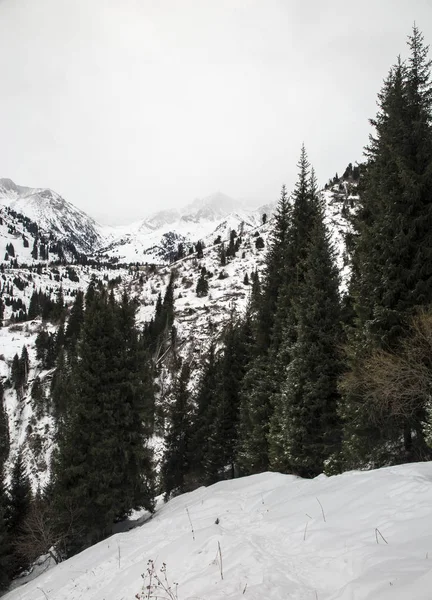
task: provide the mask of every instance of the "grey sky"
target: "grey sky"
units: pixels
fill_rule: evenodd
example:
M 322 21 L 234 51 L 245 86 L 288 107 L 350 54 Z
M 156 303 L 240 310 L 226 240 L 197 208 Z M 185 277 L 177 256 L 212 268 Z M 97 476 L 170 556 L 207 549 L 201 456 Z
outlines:
M 24 186 L 50 187 L 98 219 L 114 224 L 136 220 L 160 208 L 177 206 L 219 190 L 234 197 L 266 202 L 277 199 L 283 182 L 291 188 L 295 180 L 298 156 L 303 140 L 321 183 L 351 162 L 360 159 L 368 133 L 368 119 L 376 113 L 376 95 L 387 72 L 399 53 L 406 57 L 406 38 L 414 20 L 432 45 L 432 0 L 423 0 L 189 0 L 0 0 L 0 177 L 9 177 Z

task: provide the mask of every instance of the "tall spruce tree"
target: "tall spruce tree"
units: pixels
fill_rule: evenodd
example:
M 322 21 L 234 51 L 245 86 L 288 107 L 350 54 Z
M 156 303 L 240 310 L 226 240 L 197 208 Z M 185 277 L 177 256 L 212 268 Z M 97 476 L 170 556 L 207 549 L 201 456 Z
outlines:
M 273 457 L 274 461 L 273 467 L 307 477 L 315 476 L 324 470 L 325 462 L 340 450 L 340 425 L 337 413 L 338 390 L 337 384 L 341 369 L 339 350 L 342 334 L 340 318 L 341 314 L 338 288 L 339 278 L 327 229 L 324 224 L 324 210 L 320 208 L 311 233 L 307 255 L 302 265 L 303 279 L 294 302 L 296 340 L 287 351 L 290 357 L 280 395 L 282 410 L 278 412 L 278 417 L 282 417 L 282 423 L 278 430 L 282 436 L 282 452 Z M 288 336 L 284 343 L 291 343 Z
M 32 501 L 32 493 L 30 481 L 25 466 L 23 454 L 20 449 L 12 466 L 11 480 L 9 488 L 9 495 L 6 512 L 7 524 L 10 541 L 16 541 L 23 529 L 24 523 L 29 514 Z M 21 556 L 17 550 L 12 549 L 10 562 L 11 568 L 11 573 L 15 575 L 28 566 L 26 560 Z
M 360 182 L 361 209 L 356 219 L 357 239 L 354 255 L 353 274 L 351 289 L 356 317 L 354 328 L 351 332 L 347 351 L 350 371 L 349 385 L 344 385 L 344 400 L 341 405 L 341 414 L 344 419 L 344 440 L 343 447 L 346 466 L 381 465 L 399 461 L 416 460 L 429 456 L 424 442 L 423 425 L 426 416 L 424 407 L 407 417 L 393 414 L 389 407 L 376 406 L 366 399 L 356 382 L 362 370 L 362 361 L 367 360 L 375 350 L 395 350 L 401 339 L 406 335 L 410 318 L 419 307 L 432 303 L 432 245 L 430 223 L 432 219 L 432 87 L 430 77 L 431 62 L 426 58 L 428 50 L 418 29 L 414 28 L 409 44 L 411 53 L 407 66 L 399 62 L 392 68 L 379 97 L 379 111 L 372 123 L 376 131 L 366 151 L 368 161 Z
M 72 307 L 65 332 L 65 342 L 68 348 L 73 352 L 74 352 L 78 341 L 84 319 L 84 294 L 80 289 L 76 295 L 74 303 Z
M 4 464 L 7 459 L 9 455 L 10 443 L 9 429 L 8 422 L 8 418 L 4 402 L 4 390 L 3 383 L 0 379 L 0 473 L 2 473 Z
M 186 477 L 189 470 L 190 442 L 192 427 L 192 405 L 190 393 L 188 389 L 188 385 L 190 376 L 190 367 L 186 362 L 182 367 L 174 388 L 174 397 L 169 415 L 168 430 L 165 439 L 166 448 L 161 471 L 164 491 L 166 501 L 171 495 L 175 495 L 186 491 Z
M 148 433 L 147 425 L 154 400 L 148 397 L 152 392 L 142 371 L 143 366 L 138 337 L 134 324 L 134 309 L 125 297 L 120 305 L 102 289 L 95 288 L 87 298 L 81 341 L 78 347 L 78 360 L 73 361 L 67 403 L 67 417 L 61 431 L 58 453 L 54 463 L 54 492 L 58 518 L 61 525 L 70 529 L 70 513 L 75 512 L 74 525 L 66 552 L 70 554 L 111 534 L 113 520 L 126 516 L 129 510 L 141 506 L 153 510 L 151 462 L 146 444 Z
M 269 357 L 260 355 L 252 360 L 242 382 L 240 394 L 240 411 L 239 434 L 237 458 L 241 474 L 253 474 L 269 470 L 269 429 L 272 412 L 271 396 L 275 391 L 273 379 L 269 377 Z
M 4 475 L 3 468 L 0 468 L 0 592 L 8 586 L 9 582 L 11 567 L 11 540 L 7 522 L 7 497 L 4 484 Z
M 260 352 L 264 353 L 268 351 L 270 345 L 275 313 L 279 294 L 284 282 L 284 261 L 288 244 L 291 219 L 291 209 L 285 185 L 283 185 L 280 197 L 274 218 L 274 225 L 266 258 L 263 279 L 261 285 L 261 300 L 259 304 L 257 323 L 257 341 Z
M 299 302 L 305 278 L 306 261 L 310 248 L 311 236 L 319 211 L 319 204 L 314 173 L 311 170 L 304 145 L 300 154 L 298 179 L 293 194 L 293 203 L 291 223 L 284 255 L 283 281 L 276 304 L 271 344 L 269 365 L 270 369 L 268 377 L 272 387 L 271 397 L 272 411 L 268 436 L 270 463 L 273 469 L 284 470 L 289 469 L 286 459 L 286 438 L 285 397 L 282 391 L 285 380 L 287 367 L 292 359 L 291 350 L 297 340 L 297 332 L 298 317 L 296 308 Z
M 249 319 L 242 321 L 232 315 L 224 334 L 222 355 L 218 364 L 219 370 L 217 393 L 217 402 L 215 407 L 213 424 L 210 436 L 205 466 L 208 479 L 213 482 L 220 478 L 234 477 L 236 473 L 240 412 L 240 393 L 243 379 L 247 370 L 252 350 L 252 331 Z
M 215 419 L 219 385 L 219 366 L 214 342 L 212 342 L 207 354 L 201 376 L 198 383 L 198 387 L 195 399 L 195 409 L 193 413 L 192 424 L 189 448 L 189 456 L 190 476 L 191 480 L 197 484 L 205 484 L 215 478 L 212 472 L 209 478 L 206 470 L 207 458 L 209 451 L 209 442 L 213 426 Z

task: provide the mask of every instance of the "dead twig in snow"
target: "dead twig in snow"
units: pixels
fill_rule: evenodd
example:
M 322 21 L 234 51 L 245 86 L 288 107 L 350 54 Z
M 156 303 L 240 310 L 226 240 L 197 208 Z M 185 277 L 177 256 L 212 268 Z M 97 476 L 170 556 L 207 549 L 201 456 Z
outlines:
M 194 542 L 195 540 L 195 534 L 193 526 L 190 515 L 188 508 L 186 506 L 186 510 L 190 524 L 193 538 Z
M 387 544 L 388 544 L 387 540 L 384 537 L 378 528 L 375 528 L 376 543 L 379 544 L 378 538 L 378 534 L 379 534 L 383 541 Z
M 326 521 L 326 519 L 323 507 L 319 499 L 316 496 L 316 499 L 319 504 L 321 508 L 323 519 L 325 523 Z

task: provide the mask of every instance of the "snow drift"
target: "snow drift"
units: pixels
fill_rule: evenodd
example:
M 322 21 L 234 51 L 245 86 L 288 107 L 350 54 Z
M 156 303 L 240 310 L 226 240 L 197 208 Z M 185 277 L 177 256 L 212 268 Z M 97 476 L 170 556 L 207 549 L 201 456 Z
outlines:
M 132 600 L 142 593 L 147 562 L 153 558 L 158 570 L 165 562 L 169 583 L 178 583 L 178 600 L 214 600 L 223 598 L 253 600 L 273 599 L 336 600 L 430 600 L 432 583 L 432 462 L 387 468 L 368 472 L 349 472 L 333 477 L 320 476 L 313 480 L 303 480 L 293 476 L 269 473 L 219 483 L 181 496 L 160 507 L 149 522 L 129 532 L 115 535 L 48 571 L 29 583 L 7 594 L 3 600 Z

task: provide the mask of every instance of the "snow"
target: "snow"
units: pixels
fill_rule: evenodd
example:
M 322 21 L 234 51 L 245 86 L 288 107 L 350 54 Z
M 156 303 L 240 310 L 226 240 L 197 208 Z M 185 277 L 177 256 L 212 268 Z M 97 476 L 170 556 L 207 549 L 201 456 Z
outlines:
M 430 600 L 432 580 L 432 537 L 430 533 L 432 518 L 432 463 L 418 463 L 365 472 L 350 472 L 327 478 L 322 475 L 313 480 L 304 480 L 288 475 L 267 473 L 219 483 L 178 497 L 159 507 L 151 520 L 132 531 L 115 535 L 50 570 L 6 595 L 3 600 L 133 600 L 142 590 L 148 560 L 154 560 L 157 569 L 166 564 L 168 582 L 178 584 L 178 600 L 262 599 L 283 600 L 290 598 L 300 600 Z M 218 549 L 220 544 L 222 565 Z

